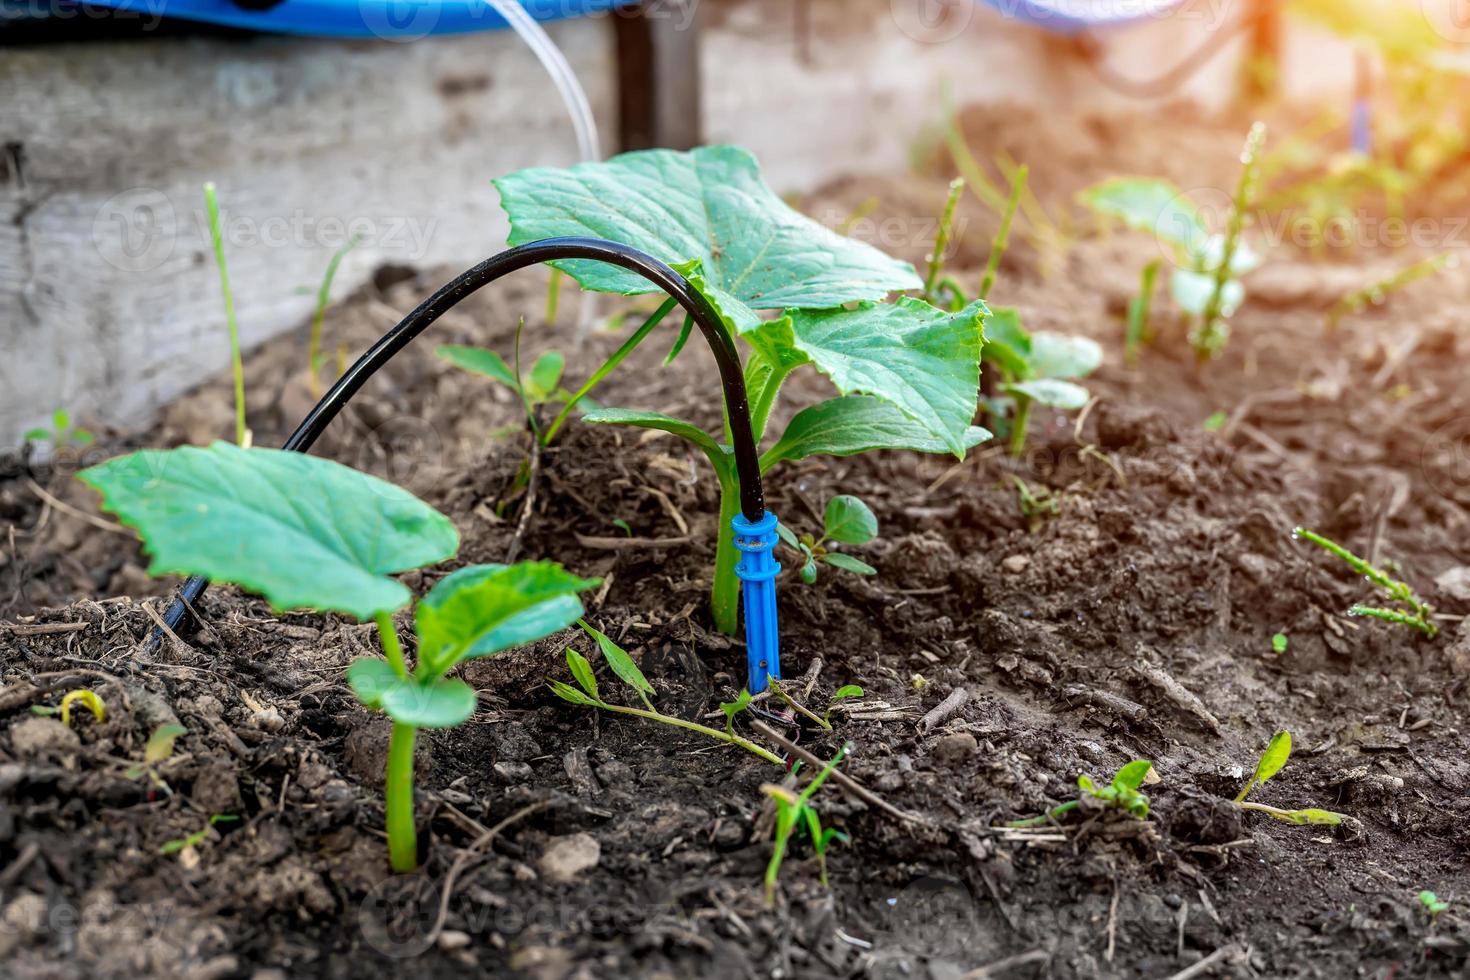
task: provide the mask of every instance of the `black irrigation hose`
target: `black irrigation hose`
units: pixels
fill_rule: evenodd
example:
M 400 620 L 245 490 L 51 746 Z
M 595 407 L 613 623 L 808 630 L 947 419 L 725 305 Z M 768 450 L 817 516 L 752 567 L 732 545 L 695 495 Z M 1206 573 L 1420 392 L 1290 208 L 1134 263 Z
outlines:
M 676 300 L 700 329 L 710 347 L 720 373 L 739 479 L 742 512 L 749 521 L 760 521 L 765 511 L 758 451 L 753 434 L 742 366 L 734 342 L 718 314 L 686 278 L 664 263 L 630 246 L 592 238 L 566 237 L 533 242 L 504 251 L 471 268 L 434 293 L 377 342 L 342 375 L 284 443 L 283 450 L 305 452 L 371 376 L 443 314 L 477 290 L 513 272 L 545 262 L 575 259 L 602 261 L 638 273 Z M 162 619 L 167 628 L 175 631 L 209 584 L 204 576 L 189 577 Z M 149 644 L 158 643 L 162 630 L 155 630 Z

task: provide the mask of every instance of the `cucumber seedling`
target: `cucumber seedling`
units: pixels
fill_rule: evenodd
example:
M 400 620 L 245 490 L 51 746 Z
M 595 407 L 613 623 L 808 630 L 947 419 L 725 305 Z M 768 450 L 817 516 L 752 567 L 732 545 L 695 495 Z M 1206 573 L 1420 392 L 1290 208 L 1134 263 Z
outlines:
M 987 403 L 992 415 L 1008 419 L 1011 454 L 1019 457 L 1024 451 L 1032 405 L 1039 404 L 1065 411 L 1083 409 L 1091 394 L 1075 381 L 1094 372 L 1102 362 L 1102 349 L 1096 342 L 1084 337 L 1047 332 L 1030 333 L 1022 327 L 1018 310 L 997 307 L 985 321 L 986 341 L 982 359 L 994 365 L 1000 377 L 999 396 Z
M 1134 760 L 1122 766 L 1107 785 L 1098 785 L 1086 774 L 1079 775 L 1077 781 L 1081 793 L 1077 799 L 1065 802 L 1038 816 L 1009 822 L 1005 826 L 1013 828 L 1027 828 L 1047 825 L 1074 811 L 1090 812 L 1111 809 L 1120 811 L 1138 819 L 1146 819 L 1149 813 L 1149 798 L 1139 790 L 1152 768 L 1152 761 Z
M 915 297 L 881 304 L 894 291 L 923 289 L 924 283 L 911 266 L 860 242 L 844 238 L 790 208 L 764 183 L 753 156 L 735 147 L 715 146 L 684 153 L 662 150 L 643 151 L 564 169 L 533 168 L 495 181 L 511 223 L 511 245 L 559 236 L 596 235 L 626 244 L 673 266 L 711 303 L 730 338 L 747 345 L 743 368 L 755 441 L 762 441 L 786 379 L 805 366 L 828 376 L 839 396 L 798 411 L 758 461 L 762 474 L 779 463 L 821 454 L 843 456 L 884 448 L 963 455 L 990 435 L 971 424 L 977 405 L 984 304 L 977 301 L 957 311 L 941 310 Z M 739 583 L 731 522 L 739 510 L 739 486 L 729 432 L 713 434 L 696 424 L 656 412 L 603 407 L 586 413 L 583 421 L 661 430 L 680 437 L 702 452 L 715 470 L 721 501 L 710 610 L 718 630 L 733 634 L 738 623 Z M 581 260 L 553 262 L 587 290 L 639 296 L 655 289 L 646 279 L 619 267 Z M 762 319 L 757 310 L 777 310 L 774 319 Z
M 860 575 L 877 575 L 876 569 L 852 556 L 830 549 L 827 544 L 865 545 L 878 535 L 878 521 L 871 509 L 860 499 L 851 495 L 839 495 L 832 498 L 825 507 L 823 535 L 818 539 L 806 531 L 798 535 L 783 524 L 778 524 L 777 531 L 782 541 L 800 556 L 799 577 L 806 583 L 814 583 L 818 576 L 818 563 Z
M 417 664 L 410 672 L 391 617 L 413 599 L 408 587 L 388 576 L 449 559 L 458 550 L 459 536 L 448 518 L 399 487 L 325 459 L 288 451 L 241 448 L 219 441 L 210 447 L 136 452 L 82 471 L 78 477 L 102 493 L 104 507 L 141 535 L 151 574 L 192 574 L 235 584 L 264 597 L 276 611 L 300 609 L 337 613 L 376 625 L 386 660 L 359 657 L 347 669 L 348 682 L 363 705 L 384 711 L 392 721 L 386 774 L 385 811 L 391 864 L 396 872 L 412 871 L 418 862 L 413 810 L 413 747 L 419 728 L 450 728 L 469 718 L 477 699 L 464 681 L 444 676 L 463 660 L 487 656 L 539 639 L 576 621 L 583 611 L 577 593 L 595 585 L 547 562 L 466 566 L 436 583 L 416 608 Z
M 1262 785 L 1282 769 L 1289 758 L 1292 746 L 1292 739 L 1289 731 L 1281 731 L 1274 736 L 1258 761 L 1255 771 L 1236 797 L 1233 802 L 1242 809 L 1262 813 L 1276 820 L 1297 825 L 1338 825 L 1344 823 L 1345 815 L 1324 809 L 1312 808 L 1287 810 L 1248 801 L 1247 796 L 1257 787 Z
M 1176 185 L 1165 179 L 1121 177 L 1107 179 L 1082 191 L 1078 199 L 1083 205 L 1102 217 L 1118 220 L 1131 229 L 1148 232 L 1173 252 L 1174 266 L 1168 288 L 1175 304 L 1189 320 L 1189 341 L 1200 364 L 1217 356 L 1229 342 L 1229 319 L 1246 299 L 1240 277 L 1258 266 L 1262 260 L 1243 238 L 1258 182 L 1260 152 L 1266 128 L 1258 122 L 1249 130 L 1240 159 L 1242 164 L 1224 233 L 1210 235 L 1202 214 Z M 1131 361 L 1139 345 L 1150 338 L 1149 318 L 1155 281 L 1160 267 L 1157 260 L 1144 266 L 1140 279 L 1140 291 L 1130 304 L 1125 352 Z
M 1313 543 L 1340 559 L 1369 582 L 1383 589 L 1387 600 L 1407 608 L 1386 608 L 1354 604 L 1348 611 L 1349 616 L 1361 616 L 1412 627 L 1432 640 L 1438 633 L 1438 627 L 1431 619 L 1434 610 L 1426 603 L 1405 583 L 1397 580 L 1337 543 L 1313 531 L 1299 527 L 1293 530 L 1292 537 Z
M 776 809 L 773 833 L 773 851 L 766 870 L 764 883 L 767 906 L 774 905 L 779 873 L 790 844 L 800 830 L 806 831 L 818 860 L 822 887 L 828 887 L 826 852 L 834 841 L 846 843 L 849 839 L 847 835 L 832 828 L 823 828 L 818 811 L 811 800 L 835 769 L 851 751 L 851 743 L 844 745 L 800 793 L 795 793 L 783 786 L 766 783 L 760 789 L 773 803 Z M 801 766 L 799 761 L 793 769 L 794 777 Z

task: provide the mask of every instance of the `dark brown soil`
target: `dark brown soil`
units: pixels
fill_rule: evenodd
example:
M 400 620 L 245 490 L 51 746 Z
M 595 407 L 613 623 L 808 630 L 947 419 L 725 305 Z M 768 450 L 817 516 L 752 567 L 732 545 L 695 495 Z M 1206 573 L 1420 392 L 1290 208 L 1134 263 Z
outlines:
M 132 540 L 101 528 L 69 454 L 0 485 L 0 515 L 9 525 L 0 580 L 0 950 L 8 977 L 528 976 L 533 977 L 1168 977 L 1209 956 L 1208 976 L 1325 977 L 1464 976 L 1470 951 L 1470 747 L 1465 737 L 1470 597 L 1449 573 L 1470 564 L 1470 483 L 1461 454 L 1470 430 L 1464 273 L 1419 284 L 1327 337 L 1318 311 L 1335 295 L 1406 259 L 1372 251 L 1324 264 L 1279 249 L 1257 276 L 1225 357 L 1198 374 L 1165 310 L 1160 344 L 1131 369 L 1119 357 L 1119 313 L 1153 244 L 1116 234 L 1081 239 L 1049 277 L 1022 236 L 992 299 L 1020 306 L 1029 325 L 1093 334 L 1109 351 L 1081 419 L 1041 415 L 1023 460 L 988 447 L 966 462 L 898 454 L 809 462 L 776 472 L 771 506 L 792 526 L 811 527 L 832 493 L 857 493 L 876 509 L 882 538 L 858 552 L 881 573 L 871 580 L 829 571 L 813 587 L 782 577 L 783 658 L 819 710 L 839 685 L 861 683 L 867 695 L 800 743 L 823 757 L 852 742 L 845 770 L 915 819 L 902 820 L 831 788 L 819 795 L 825 820 L 852 837 L 831 852 L 828 890 L 805 842 L 785 862 L 777 907 L 765 908 L 760 883 L 771 845 L 762 785 L 786 774 L 735 749 L 557 701 L 541 680 L 562 675 L 572 632 L 463 670 L 482 701 L 463 728 L 428 735 L 419 774 L 424 873 L 391 878 L 380 833 L 384 724 L 357 705 L 341 677 L 350 658 L 376 649 L 371 629 L 319 615 L 274 616 L 262 602 L 221 587 L 204 597 L 201 632 L 151 651 L 143 644 L 168 583 L 148 580 Z M 717 500 L 712 474 L 677 441 L 575 424 L 548 456 L 521 551 L 606 580 L 588 615 L 638 656 L 668 714 L 706 718 L 742 683 L 743 645 L 712 632 L 705 609 Z M 617 342 L 599 333 L 579 342 L 570 309 L 555 326 L 537 325 L 541 283 L 532 275 L 468 302 L 376 379 L 320 444 L 320 452 L 399 481 L 451 515 L 465 538 L 457 563 L 503 560 L 516 523 L 499 515 L 522 452 L 511 396 L 437 361 L 431 342 L 479 342 L 508 351 L 517 315 L 528 315 L 527 357 L 553 343 L 571 351 L 574 377 Z M 1077 140 L 1000 116 L 971 120 L 977 137 L 1032 164 L 1044 201 L 1060 214 L 1078 186 L 1111 172 L 1152 170 L 1142 146 L 1191 146 L 1175 178 L 1228 186 L 1239 128 L 1208 129 L 1180 117 L 1071 125 Z M 1441 612 L 1439 639 L 1343 615 L 1370 587 L 1290 535 L 1302 523 L 1395 567 Z M 657 367 L 669 341 L 650 345 L 596 397 L 715 422 L 719 405 L 710 361 L 692 345 L 669 370 Z M 258 444 L 275 445 L 307 408 L 299 338 L 284 339 L 249 359 L 250 421 Z M 1133 757 L 1155 761 L 1148 820 L 1109 813 L 1025 832 L 1002 826 L 1075 797 L 1079 772 L 1104 780 Z M 328 338 L 358 352 L 443 278 L 442 271 L 367 288 L 330 312 Z M 131 447 L 207 440 L 229 432 L 228 386 L 222 380 L 179 402 L 152 433 L 108 435 L 97 459 Z M 1273 731 L 1294 732 L 1293 759 L 1253 800 L 1348 813 L 1343 827 L 1291 827 L 1229 804 Z M 939 208 L 944 176 L 837 185 L 806 205 L 848 211 L 878 193 L 883 214 L 916 224 Z M 112 713 L 68 731 L 28 710 L 80 685 L 95 688 Z M 156 725 L 177 720 L 189 730 L 157 774 L 168 790 L 127 774 Z M 974 208 L 957 265 L 973 284 L 993 220 Z M 1058 514 L 1023 515 L 1013 477 L 1056 494 Z M 558 855 L 588 846 L 597 862 L 560 881 Z M 969 700 L 930 730 L 918 720 L 960 688 Z M 175 854 L 159 849 L 206 827 L 212 814 L 237 815 Z M 1414 898 L 1424 888 L 1452 904 L 1433 922 Z M 817 380 L 794 388 L 786 408 L 822 392 Z M 613 517 L 632 529 L 625 549 L 587 541 L 621 536 Z M 420 593 L 450 566 L 405 578 Z

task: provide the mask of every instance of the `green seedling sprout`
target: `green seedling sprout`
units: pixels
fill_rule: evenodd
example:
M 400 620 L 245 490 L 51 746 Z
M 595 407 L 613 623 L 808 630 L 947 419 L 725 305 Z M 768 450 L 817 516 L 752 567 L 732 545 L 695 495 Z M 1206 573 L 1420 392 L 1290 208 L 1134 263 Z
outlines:
M 1289 645 L 1289 637 L 1284 633 L 1277 632 L 1273 635 L 1271 641 L 1272 649 L 1275 654 L 1280 655 L 1287 652 Z
M 1415 897 L 1432 921 L 1449 908 L 1449 903 L 1442 900 L 1432 890 L 1421 890 Z
M 1278 773 L 1285 765 L 1289 758 L 1292 746 L 1292 739 L 1289 731 L 1280 731 L 1272 738 L 1252 775 L 1233 802 L 1242 809 L 1262 813 L 1276 820 L 1296 825 L 1339 825 L 1346 819 L 1343 814 L 1319 808 L 1310 808 L 1286 810 L 1246 800 L 1253 789 L 1263 784 Z
M 1153 299 L 1158 274 L 1161 267 L 1161 260 L 1155 260 L 1145 264 L 1140 274 L 1139 293 L 1130 299 L 1127 310 L 1124 352 L 1126 362 L 1130 365 L 1136 365 L 1140 347 L 1152 341 L 1151 316 Z
M 44 705 L 33 705 L 30 710 L 34 715 L 47 716 L 59 715 L 64 727 L 72 728 L 72 706 L 79 701 L 83 707 L 90 711 L 96 721 L 100 723 L 106 720 L 106 707 L 100 696 L 90 689 L 79 689 L 68 692 L 63 698 L 58 708 Z
M 1229 414 L 1222 410 L 1213 413 L 1204 420 L 1203 427 L 1207 432 L 1220 432 L 1227 424 L 1229 420 Z
M 1459 259 L 1455 253 L 1442 253 L 1422 260 L 1366 286 L 1348 293 L 1331 306 L 1324 315 L 1324 327 L 1330 332 L 1335 330 L 1343 317 L 1360 313 L 1371 305 L 1382 305 L 1388 296 L 1420 280 L 1428 278 L 1445 269 L 1458 267 Z
M 855 545 L 867 544 L 878 535 L 878 521 L 870 508 L 860 499 L 851 495 L 837 495 L 829 501 L 824 514 L 824 534 L 816 539 L 809 533 L 796 534 L 783 524 L 778 524 L 778 535 L 785 545 L 800 555 L 801 563 L 798 567 L 799 577 L 808 584 L 816 582 L 819 562 L 842 570 L 863 575 L 876 575 L 876 569 L 852 556 L 829 549 L 828 543 Z
M 236 431 L 236 445 L 243 447 L 248 444 L 249 434 L 246 427 L 244 378 L 243 365 L 235 307 L 225 256 L 216 187 L 210 182 L 205 184 L 203 189 L 213 249 L 221 285 L 229 339 L 234 390 Z
M 1011 192 L 1001 217 L 1001 221 L 991 247 L 978 295 L 981 300 L 986 300 L 994 284 L 1001 260 L 1008 246 L 1011 225 L 1027 183 L 1029 169 L 1023 165 L 1015 170 L 1011 183 Z
M 82 471 L 80 478 L 103 494 L 103 507 L 141 535 L 153 574 L 194 574 L 243 587 L 264 596 L 277 611 L 300 609 L 333 612 L 376 625 L 385 659 L 359 658 L 348 667 L 347 678 L 359 701 L 391 718 L 384 811 L 393 870 L 411 872 L 418 862 L 413 810 L 413 747 L 419 728 L 451 728 L 467 719 L 477 703 L 474 691 L 462 681 L 444 676 L 464 660 L 493 655 L 547 636 L 578 620 L 583 610 L 577 594 L 596 585 L 547 562 L 467 566 L 440 580 L 415 608 L 416 664 L 410 672 L 392 617 L 412 601 L 412 592 L 392 575 L 444 561 L 457 552 L 459 537 L 449 519 L 401 488 L 333 462 L 305 454 L 216 443 L 212 447 L 136 452 Z
M 1369 582 L 1381 588 L 1390 601 L 1408 607 L 1408 611 L 1355 604 L 1348 611 L 1348 616 L 1361 616 L 1412 627 L 1432 640 L 1438 633 L 1438 627 L 1431 619 L 1434 610 L 1426 603 L 1405 583 L 1395 579 L 1342 546 L 1313 531 L 1299 527 L 1292 531 L 1293 539 L 1303 539 L 1317 545 L 1340 559 Z
M 727 725 L 724 731 L 659 712 L 651 702 L 656 692 L 628 653 L 605 634 L 581 621 L 582 629 L 595 640 L 608 666 L 621 681 L 635 691 L 645 706 L 641 708 L 612 703 L 603 698 L 591 663 L 584 655 L 569 647 L 565 651 L 567 664 L 576 686 L 561 681 L 548 679 L 548 685 L 555 695 L 570 703 L 647 720 L 697 733 L 721 742 L 739 747 L 775 765 L 784 766 L 784 760 L 775 754 L 736 734 L 733 725 L 733 718 L 749 704 L 749 692 L 743 692 L 744 698 L 722 707 L 726 714 Z
M 979 362 L 985 306 L 977 301 L 958 311 L 942 310 L 912 296 L 885 303 L 891 294 L 925 287 L 913 267 L 832 231 L 793 210 L 765 185 L 753 156 L 735 147 L 716 146 L 680 153 L 663 150 L 641 151 L 565 169 L 532 168 L 495 181 L 511 223 L 511 245 L 564 235 L 602 235 L 658 257 L 680 272 L 719 314 L 731 343 L 745 344 L 744 371 L 755 438 L 763 442 L 785 380 L 805 365 L 829 377 L 839 395 L 799 411 L 760 456 L 762 473 L 783 461 L 894 448 L 962 456 L 990 434 L 971 425 L 978 400 Z M 656 412 L 603 407 L 586 413 L 583 421 L 659 430 L 676 435 L 700 450 L 713 466 L 721 495 L 716 556 L 711 589 L 711 615 L 718 630 L 732 635 L 738 627 L 739 585 L 731 521 L 738 512 L 739 488 L 729 436 Z M 642 295 L 655 288 L 641 277 L 604 263 L 555 262 L 586 290 Z M 596 383 L 645 338 L 662 317 L 658 314 L 588 381 Z M 764 319 L 757 310 L 776 310 L 774 319 Z M 546 430 L 553 438 L 563 417 Z
M 1061 510 L 1061 496 L 1049 488 L 1034 489 L 1019 476 L 1011 473 L 1010 477 L 1017 491 L 1019 509 L 1022 515 L 1027 521 L 1029 530 L 1034 533 L 1045 518 L 1058 515 Z
M 1220 255 L 1210 257 L 1213 267 L 1213 285 L 1204 308 L 1189 337 L 1199 362 L 1205 362 L 1219 355 L 1229 340 L 1226 308 L 1231 305 L 1227 294 L 1236 273 L 1236 258 L 1249 207 L 1255 197 L 1260 153 L 1266 131 L 1263 123 L 1255 122 L 1249 131 L 1240 158 L 1242 166 Z M 1204 272 L 1210 272 L 1212 267 L 1206 266 Z
M 851 752 L 851 744 L 847 743 L 837 753 L 799 794 L 775 784 L 762 784 L 761 789 L 773 802 L 776 808 L 774 831 L 773 852 L 765 873 L 765 893 L 767 905 L 774 905 L 779 872 L 790 843 L 799 830 L 806 829 L 819 863 L 821 885 L 828 887 L 826 853 L 833 840 L 847 842 L 848 836 L 834 829 L 822 827 L 818 811 L 810 801 L 838 765 Z
M 963 178 L 957 178 L 949 183 L 948 195 L 943 209 L 933 249 L 928 258 L 928 267 L 924 282 L 922 294 L 924 301 L 937 305 L 939 301 L 938 291 L 945 253 L 948 247 L 958 202 L 965 185 Z
M 25 441 L 34 443 L 50 442 L 55 449 L 69 446 L 86 446 L 95 441 L 95 434 L 85 428 L 72 426 L 71 414 L 64 409 L 56 409 L 52 414 L 52 428 L 37 427 L 26 431 L 22 436 Z
M 1081 795 L 1076 799 L 1065 802 L 1038 816 L 1009 822 L 1005 826 L 1013 828 L 1029 828 L 1049 825 L 1071 812 L 1090 807 L 1118 810 L 1138 819 L 1146 819 L 1149 813 L 1149 799 L 1139 789 L 1147 778 L 1153 764 L 1146 760 L 1134 760 L 1120 768 L 1108 785 L 1098 785 L 1086 774 L 1079 775 L 1077 782 Z
M 124 774 L 126 778 L 136 780 L 146 777 L 154 789 L 160 790 L 167 794 L 171 794 L 171 790 L 158 771 L 162 764 L 172 757 L 177 739 L 187 733 L 187 729 L 178 724 L 164 724 L 156 727 L 145 744 L 143 763 L 128 768 Z
M 236 815 L 216 814 L 211 816 L 205 826 L 183 838 L 168 841 L 160 846 L 158 853 L 162 855 L 168 855 L 178 853 L 197 846 L 207 839 L 217 825 L 224 823 L 239 821 L 240 817 Z
M 333 253 L 316 293 L 316 301 L 309 332 L 307 361 L 308 365 L 308 386 L 313 397 L 319 398 L 323 394 L 320 375 L 322 366 L 321 340 L 325 313 L 330 301 L 331 286 L 343 258 L 360 243 L 355 235 Z
M 435 349 L 438 355 L 461 369 L 490 378 L 510 388 L 522 405 L 529 426 L 543 446 L 549 443 L 547 432 L 537 432 L 538 411 L 545 405 L 566 403 L 574 396 L 560 385 L 566 357 L 557 350 L 546 351 L 537 358 L 527 372 L 520 374 L 498 353 L 484 348 L 461 345 L 442 345 Z M 515 361 L 519 362 L 518 343 Z
M 865 693 L 864 689 L 859 685 L 851 684 L 840 687 L 833 695 L 823 715 L 824 720 L 830 730 L 830 717 L 833 710 L 841 701 L 863 697 Z
M 986 342 L 982 359 L 994 365 L 1001 378 L 999 389 L 1006 396 L 989 404 L 992 414 L 998 415 L 1009 405 L 1010 449 L 1013 456 L 1023 455 L 1032 405 L 1038 403 L 1065 411 L 1075 411 L 1084 407 L 1090 398 L 1089 390 L 1074 382 L 1096 371 L 1102 360 L 1102 349 L 1096 342 L 1084 337 L 1045 332 L 1031 333 L 1022 328 L 1019 312 L 1014 309 L 997 307 L 985 321 Z
M 752 700 L 752 696 L 747 689 L 742 689 L 734 702 L 723 702 L 719 705 L 726 718 L 726 731 L 733 739 L 735 735 L 734 728 L 734 721 L 737 716 L 748 708 Z

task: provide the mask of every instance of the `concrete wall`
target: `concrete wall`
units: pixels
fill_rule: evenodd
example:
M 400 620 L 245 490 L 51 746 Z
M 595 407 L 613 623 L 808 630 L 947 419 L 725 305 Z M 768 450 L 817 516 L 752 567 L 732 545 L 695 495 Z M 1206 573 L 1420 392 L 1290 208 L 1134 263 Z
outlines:
M 363 241 L 340 269 L 337 296 L 361 283 L 381 263 L 466 265 L 500 246 L 506 230 L 489 178 L 521 166 L 570 163 L 576 154 L 565 116 L 534 60 L 509 32 L 399 44 L 268 38 L 240 40 L 160 38 L 0 51 L 0 219 L 0 311 L 0 446 L 62 405 L 82 417 L 128 426 L 146 422 L 152 410 L 227 363 L 224 317 L 202 212 L 201 183 L 218 183 L 243 340 L 248 345 L 301 325 L 313 302 L 301 289 L 314 287 L 334 249 L 353 233 Z M 702 68 L 707 141 L 735 141 L 756 150 L 778 190 L 804 190 L 844 173 L 901 171 L 916 134 L 937 118 L 945 85 L 958 103 L 990 100 L 1102 108 L 1138 104 L 1109 93 L 1057 40 L 963 1 L 938 18 L 938 0 L 810 0 L 804 42 L 799 5 L 786 0 L 705 0 Z M 1148 23 L 1109 35 L 1109 58 L 1123 71 L 1147 77 L 1172 64 L 1231 8 L 1190 3 L 1179 18 Z M 590 92 L 608 146 L 614 132 L 614 33 L 606 17 L 551 25 L 551 32 Z M 1233 88 L 1237 52 L 1227 51 L 1191 81 L 1184 94 L 1217 105 Z M 1342 86 L 1350 58 L 1328 44 L 1299 82 L 1316 88 Z

